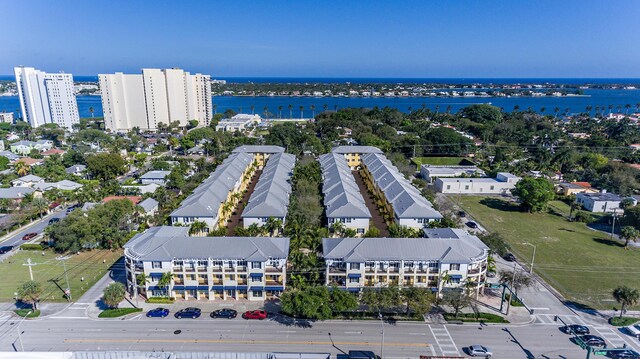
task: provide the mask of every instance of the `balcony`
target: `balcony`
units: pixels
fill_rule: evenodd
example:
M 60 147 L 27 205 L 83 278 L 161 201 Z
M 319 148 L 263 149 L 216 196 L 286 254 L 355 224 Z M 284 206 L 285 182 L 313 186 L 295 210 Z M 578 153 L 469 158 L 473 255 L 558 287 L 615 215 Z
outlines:
M 190 267 L 188 266 L 184 268 L 184 271 L 187 272 L 195 272 L 195 267 Z
M 268 266 L 265 268 L 265 272 L 270 273 L 277 273 L 282 272 L 282 268 L 280 268 L 274 267 Z
M 182 280 L 174 280 L 174 285 L 184 285 L 184 281 Z
M 346 274 L 346 268 L 338 267 L 330 267 L 329 270 L 330 273 L 337 273 Z
M 239 266 L 235 268 L 238 270 L 236 271 L 241 272 L 246 272 L 247 270 L 247 266 Z
M 220 266 L 215 266 L 211 267 L 213 272 L 222 272 L 222 267 Z
M 267 286 L 272 286 L 283 285 L 283 282 L 281 281 L 271 280 L 267 280 L 266 283 Z
M 173 266 L 172 269 L 173 272 L 180 272 L 184 271 L 184 267 L 180 266 Z
M 329 280 L 328 285 L 329 286 L 345 286 L 346 281 L 344 280 Z
M 198 285 L 208 285 L 208 281 L 205 279 L 202 279 L 198 280 Z
M 374 273 L 375 271 L 375 267 L 365 267 L 365 273 Z
M 198 272 L 205 272 L 207 269 L 207 267 L 205 266 L 199 266 L 196 268 Z
M 468 270 L 468 274 L 471 275 L 479 274 L 480 272 L 480 268 L 476 268 Z
M 389 271 L 387 272 L 392 273 L 399 273 L 399 268 L 397 267 L 389 267 Z

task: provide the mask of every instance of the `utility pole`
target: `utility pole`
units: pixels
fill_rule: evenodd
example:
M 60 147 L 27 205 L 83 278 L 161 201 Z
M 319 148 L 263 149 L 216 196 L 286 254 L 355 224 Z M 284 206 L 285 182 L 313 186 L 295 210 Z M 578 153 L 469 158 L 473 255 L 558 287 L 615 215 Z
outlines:
M 72 300 L 70 287 L 69 284 L 67 271 L 66 266 L 66 261 L 67 257 L 58 257 L 57 260 L 61 260 L 63 263 L 64 273 L 67 287 L 65 291 L 65 295 L 67 296 L 67 300 L 70 302 Z
M 382 333 L 381 340 L 381 358 L 384 358 L 384 326 L 383 317 L 381 313 L 379 313 L 379 317 L 381 322 L 381 335 Z
M 20 327 L 22 323 L 33 311 L 33 309 L 31 310 L 29 310 L 20 322 L 17 327 L 18 334 L 18 338 L 22 352 L 24 352 L 24 348 L 23 343 L 21 339 L 21 334 Z
M 531 264 L 529 273 L 532 274 L 533 274 L 533 270 L 535 258 L 537 245 L 532 244 L 527 242 L 522 243 L 525 245 L 529 245 L 533 247 L 533 252 Z
M 38 263 L 33 263 L 31 262 L 31 258 L 28 258 L 27 261 L 27 263 L 23 265 L 28 267 L 30 276 L 30 280 L 33 281 L 34 279 L 33 280 L 32 266 L 38 265 L 36 264 Z
M 510 308 L 511 304 L 511 302 L 513 299 L 513 286 L 515 281 L 516 273 L 516 262 L 514 261 L 513 271 L 510 285 L 509 290 L 509 299 L 507 304 L 506 315 L 509 315 Z
M 613 240 L 613 238 L 615 227 L 615 222 L 617 213 L 615 208 L 614 207 L 612 221 L 612 226 L 611 230 L 610 239 Z

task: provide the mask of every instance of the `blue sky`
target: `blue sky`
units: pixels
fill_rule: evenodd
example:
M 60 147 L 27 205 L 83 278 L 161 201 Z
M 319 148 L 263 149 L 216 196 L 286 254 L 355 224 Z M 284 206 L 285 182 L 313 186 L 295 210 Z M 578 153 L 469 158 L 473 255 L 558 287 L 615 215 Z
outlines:
M 192 72 L 202 72 L 217 77 L 472 77 L 640 77 L 640 1 L 581 0 L 545 0 L 375 1 L 306 1 L 126 1 L 9 0 L 0 2 L 3 28 L 0 38 L 0 74 L 12 74 L 13 66 L 22 64 L 50 71 L 62 70 L 78 75 L 92 75 L 104 72 L 137 72 L 143 67 L 180 67 Z

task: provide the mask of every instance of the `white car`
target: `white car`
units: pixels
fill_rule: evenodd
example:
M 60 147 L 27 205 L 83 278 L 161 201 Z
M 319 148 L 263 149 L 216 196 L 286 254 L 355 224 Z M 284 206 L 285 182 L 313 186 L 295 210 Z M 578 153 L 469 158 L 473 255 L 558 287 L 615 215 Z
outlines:
M 480 356 L 478 357 L 490 358 L 493 354 L 489 348 L 481 345 L 473 345 L 468 348 L 468 354 L 473 357 Z

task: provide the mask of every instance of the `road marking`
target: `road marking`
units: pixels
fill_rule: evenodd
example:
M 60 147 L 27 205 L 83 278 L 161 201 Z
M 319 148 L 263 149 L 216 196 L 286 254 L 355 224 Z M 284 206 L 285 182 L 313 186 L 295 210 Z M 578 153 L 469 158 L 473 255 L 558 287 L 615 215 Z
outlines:
M 130 320 L 134 320 L 139 319 L 142 315 L 143 314 L 138 314 L 140 315 L 137 315 L 129 319 Z
M 631 345 L 624 339 L 619 335 L 617 331 L 609 327 L 593 327 L 605 340 L 609 342 L 615 347 L 621 347 L 626 344 L 627 346 L 631 348 Z
M 215 332 L 231 332 L 231 330 L 215 330 Z
M 296 333 L 296 331 L 277 331 L 280 333 Z
M 459 355 L 459 352 L 447 328 L 444 326 L 440 328 L 435 328 L 430 325 L 429 324 L 429 328 L 437 344 L 442 355 L 448 355 L 450 354 Z
M 550 308 L 544 307 L 535 308 L 537 307 L 532 307 L 529 309 L 536 311 L 543 311 L 550 310 Z
M 565 323 L 570 324 L 588 325 L 580 316 L 574 315 L 566 315 L 544 314 L 537 314 L 533 316 L 537 319 L 536 320 L 537 324 L 562 326 L 563 325 L 560 320 L 554 321 L 555 316 L 557 316 L 565 322 Z
M 426 333 L 409 333 L 409 335 L 426 335 Z
M 321 341 L 279 341 L 257 340 L 226 340 L 204 339 L 65 339 L 64 343 L 168 343 L 199 343 L 238 344 L 274 345 L 349 345 L 378 346 L 381 344 L 377 341 L 367 342 L 341 342 Z M 424 348 L 432 346 L 427 343 L 391 343 L 385 342 L 384 346 L 399 347 L 420 347 Z
M 358 331 L 353 331 L 349 332 L 343 332 L 346 334 L 362 334 L 362 332 Z
M 87 329 L 82 330 L 84 331 L 99 332 L 103 330 L 101 329 L 97 329 L 89 328 Z
M 55 317 L 49 317 L 52 319 L 88 319 L 90 318 L 84 317 L 72 317 L 62 316 L 59 316 Z

